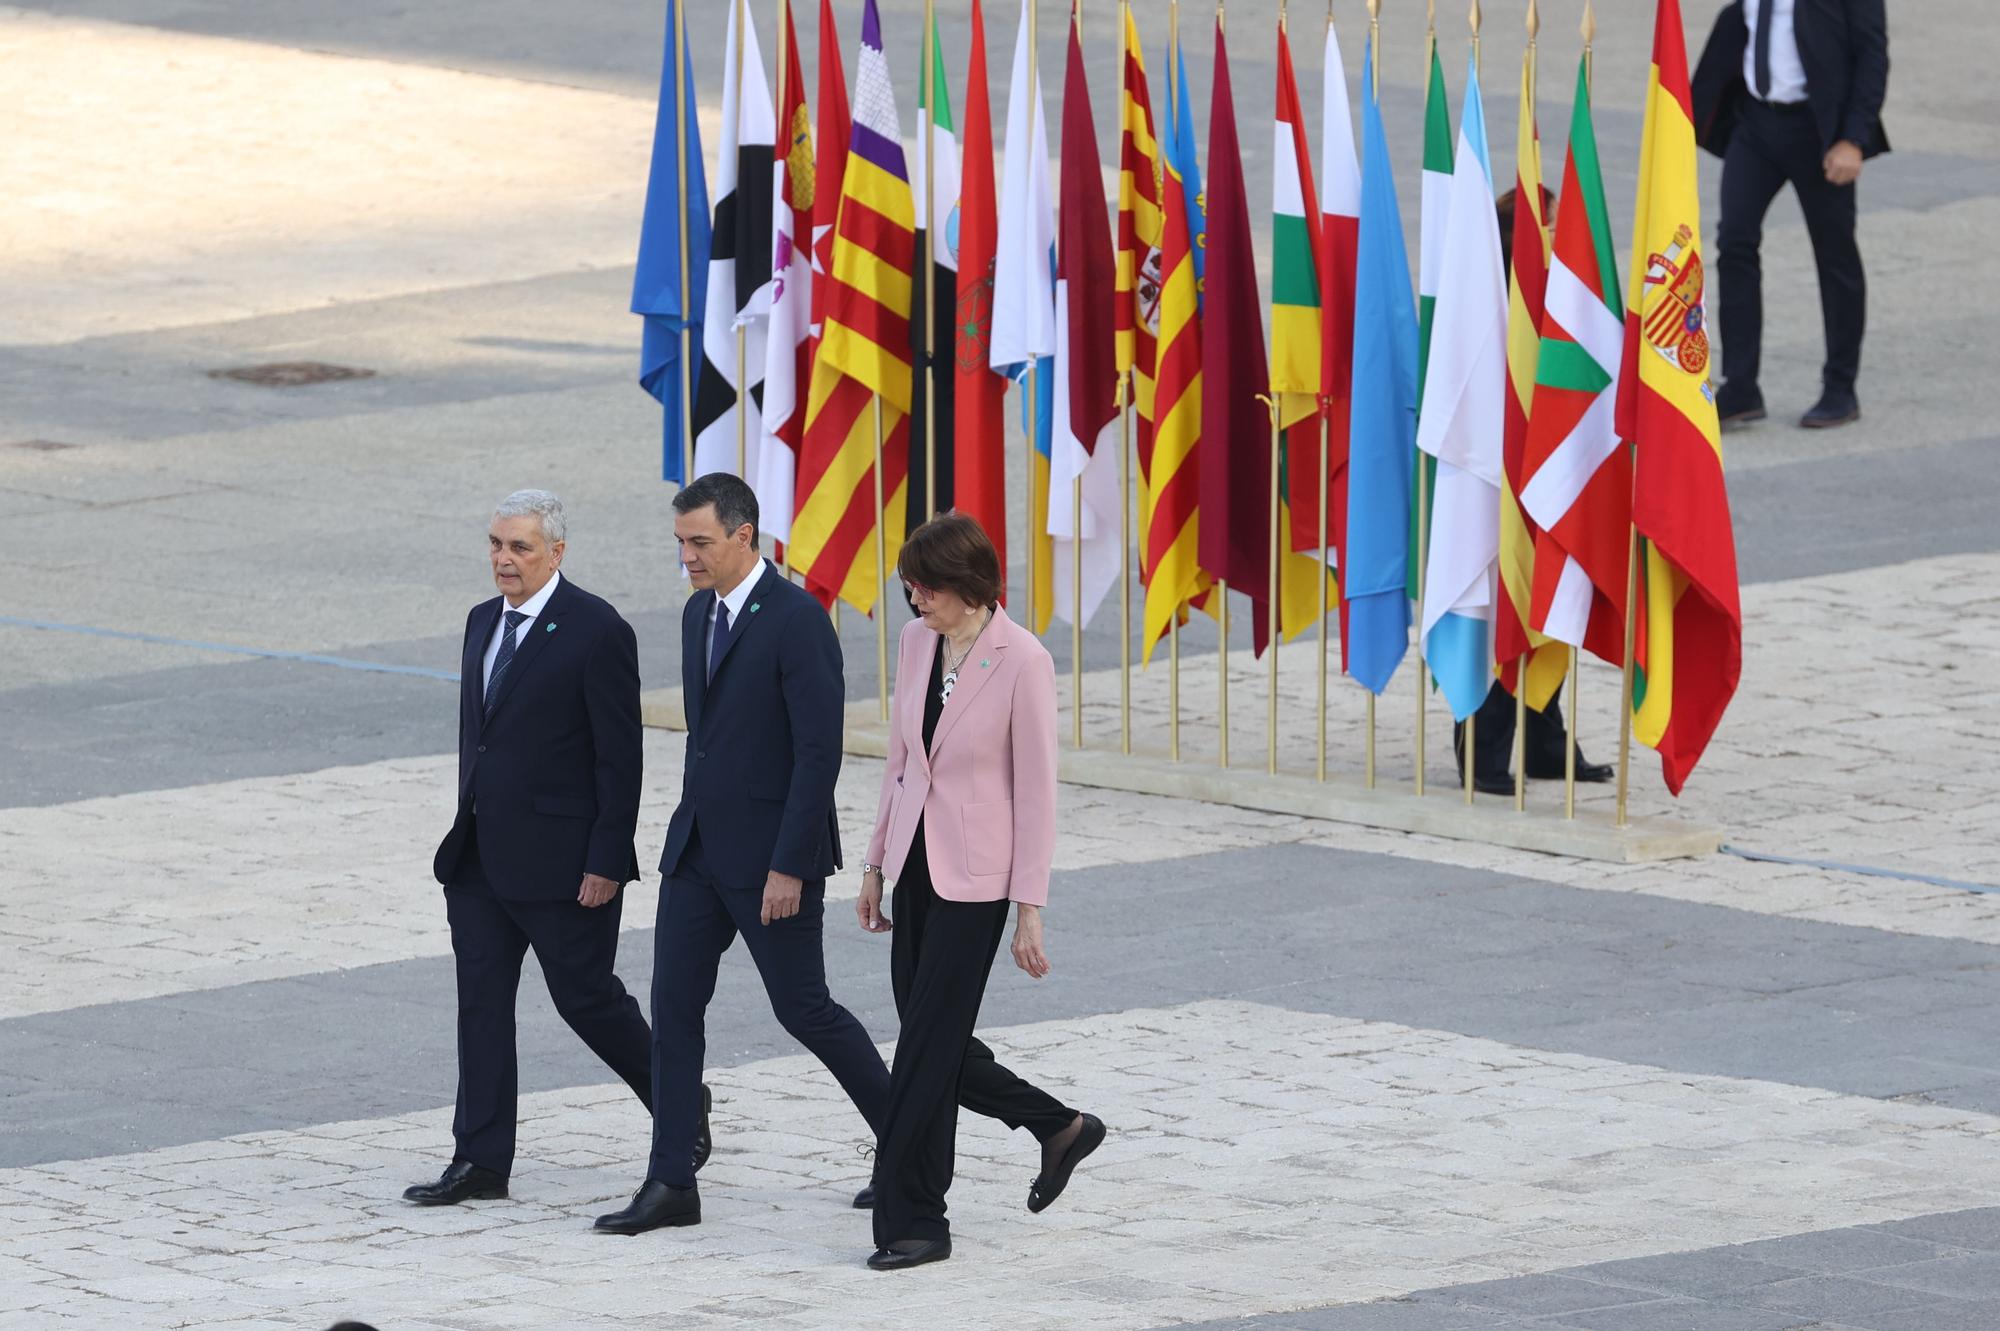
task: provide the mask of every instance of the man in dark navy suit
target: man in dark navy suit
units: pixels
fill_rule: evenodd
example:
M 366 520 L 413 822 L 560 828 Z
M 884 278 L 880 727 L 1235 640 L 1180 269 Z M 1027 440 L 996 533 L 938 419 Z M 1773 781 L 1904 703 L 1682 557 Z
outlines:
M 524 953 L 533 947 L 557 1011 L 589 1047 L 651 1108 L 650 1032 L 638 1006 L 614 973 L 623 884 L 638 877 L 634 840 L 641 791 L 642 741 L 635 633 L 610 605 L 560 576 L 567 524 L 560 499 L 544 491 L 522 490 L 501 501 L 489 527 L 489 558 L 500 596 L 474 607 L 467 619 L 462 656 L 457 813 L 433 863 L 444 890 L 457 974 L 459 1076 L 452 1162 L 437 1182 L 411 1187 L 405 1199 L 430 1206 L 506 1196 L 515 1146 L 517 1084 L 515 1000 Z
M 1716 261 L 1723 381 L 1716 395 L 1722 423 L 1734 427 L 1766 416 L 1760 381 L 1763 312 L 1760 249 L 1764 217 L 1777 194 L 1790 182 L 1800 203 L 1815 258 L 1826 348 L 1820 399 L 1798 421 L 1805 428 L 1831 428 L 1859 419 L 1856 386 L 1865 321 L 1866 276 L 1856 238 L 1856 191 L 1864 160 L 1889 150 L 1881 116 L 1890 66 L 1884 0 L 1733 0 L 1721 10 L 1689 89 L 1699 144 L 1723 159 Z
M 824 608 L 758 554 L 757 502 L 749 486 L 735 476 L 712 472 L 680 491 L 673 500 L 680 557 L 694 590 L 683 612 L 682 663 L 687 746 L 681 802 L 672 817 L 663 854 L 653 991 L 654 1135 L 647 1177 L 628 1207 L 595 1222 L 603 1232 L 634 1234 L 664 1226 L 699 1224 L 700 1208 L 691 1156 L 700 1128 L 706 1009 L 714 991 L 720 957 L 741 934 L 781 1025 L 829 1068 L 874 1133 L 883 1125 L 889 1090 L 888 1071 L 865 1030 L 827 991 L 822 941 L 825 878 L 841 865 L 834 796 L 841 761 L 845 693 L 841 649 Z

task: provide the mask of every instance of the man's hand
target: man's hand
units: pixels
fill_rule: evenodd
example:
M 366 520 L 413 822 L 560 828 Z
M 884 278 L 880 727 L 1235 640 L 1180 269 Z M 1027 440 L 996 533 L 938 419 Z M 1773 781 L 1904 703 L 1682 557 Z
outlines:
M 764 925 L 793 916 L 799 912 L 803 886 L 803 879 L 773 870 L 768 873 L 759 921 Z
M 1011 947 L 1012 955 L 1018 967 L 1035 979 L 1045 978 L 1050 972 L 1051 968 L 1043 946 L 1043 935 L 1040 907 L 1020 902 L 1017 906 L 1017 928 Z
M 593 874 L 585 874 L 582 880 L 577 899 L 582 906 L 589 908 L 595 908 L 610 902 L 616 895 L 619 890 L 619 884 L 608 878 Z
M 889 932 L 893 926 L 891 919 L 881 911 L 884 884 L 880 871 L 868 870 L 863 873 L 860 890 L 856 903 L 856 911 L 861 927 L 871 933 Z
M 1851 185 L 1858 177 L 1863 167 L 1863 156 L 1860 147 L 1851 141 L 1842 140 L 1835 143 L 1824 156 L 1823 167 L 1825 178 L 1832 184 L 1838 186 Z

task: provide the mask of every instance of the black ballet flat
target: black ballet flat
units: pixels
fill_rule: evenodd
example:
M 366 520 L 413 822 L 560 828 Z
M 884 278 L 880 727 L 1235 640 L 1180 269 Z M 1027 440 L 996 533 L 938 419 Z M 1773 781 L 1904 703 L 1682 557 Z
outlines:
M 1027 1205 L 1030 1213 L 1039 1213 L 1053 1203 L 1065 1189 L 1076 1167 L 1102 1144 L 1106 1134 L 1105 1124 L 1093 1114 L 1084 1113 L 1082 1126 L 1077 1136 L 1064 1153 L 1051 1173 L 1045 1176 L 1039 1174 L 1032 1182 Z

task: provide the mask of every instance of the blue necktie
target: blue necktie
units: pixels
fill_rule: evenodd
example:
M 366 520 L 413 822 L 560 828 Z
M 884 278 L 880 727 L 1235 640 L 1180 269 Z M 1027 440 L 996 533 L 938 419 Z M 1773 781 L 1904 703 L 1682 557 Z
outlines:
M 716 609 L 716 619 L 711 640 L 711 647 L 708 666 L 708 680 L 711 682 L 726 650 L 730 638 L 731 618 L 727 604 L 718 598 Z
M 499 647 L 485 693 L 484 712 L 489 718 L 495 705 L 502 680 L 516 653 L 516 630 L 528 617 L 525 613 L 512 610 L 504 611 L 505 622 Z
M 1768 100 L 1771 84 L 1770 50 L 1773 22 L 1774 0 L 1759 0 L 1757 15 L 1758 25 L 1754 40 L 1753 60 L 1755 80 L 1754 94 L 1761 100 Z

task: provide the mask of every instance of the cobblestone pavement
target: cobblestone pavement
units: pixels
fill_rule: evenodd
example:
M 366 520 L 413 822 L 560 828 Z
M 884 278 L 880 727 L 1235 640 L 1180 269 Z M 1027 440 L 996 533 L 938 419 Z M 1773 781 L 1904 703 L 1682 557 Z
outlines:
M 1987 679 L 2000 644 L 2000 542 L 1989 480 L 2000 387 L 1984 366 L 2000 177 L 1983 66 L 2000 11 L 1964 0 L 1896 11 L 1891 155 L 1869 163 L 1859 199 L 1871 280 L 1864 421 L 1816 434 L 1783 423 L 1810 400 L 1821 348 L 1810 259 L 1795 206 L 1781 199 L 1766 228 L 1768 425 L 1726 438 L 1746 611 L 1744 686 L 1681 802 L 1638 753 L 1633 811 L 1715 825 L 1736 855 L 1625 867 L 1124 793 L 1064 787 L 1045 983 L 996 967 L 983 1027 L 1010 1059 L 1113 1129 L 1055 1209 L 1025 1213 L 1033 1144 L 982 1120 L 962 1126 L 953 1262 L 896 1278 L 866 1272 L 867 1220 L 845 1204 L 868 1170 L 863 1126 L 777 1026 L 741 951 L 726 959 L 709 1027 L 717 1135 L 701 1228 L 617 1242 L 587 1229 L 639 1181 L 645 1118 L 558 1020 L 531 974 L 521 993 L 523 1141 L 511 1201 L 423 1211 L 396 1199 L 447 1157 L 454 1066 L 449 945 L 428 859 L 449 811 L 456 633 L 484 583 L 480 534 L 491 498 L 524 483 L 557 488 L 573 507 L 567 570 L 628 613 L 649 686 L 673 683 L 681 593 L 657 470 L 658 410 L 633 384 L 632 249 L 659 74 L 658 3 L 269 5 L 243 0 L 0 4 L 0 290 L 0 875 L 0 1331 L 201 1326 L 315 1331 L 349 1314 L 394 1331 L 634 1326 L 1204 1328 L 1214 1331 L 1991 1331 L 2000 1325 L 2000 878 L 2000 713 Z M 1632 191 L 1648 34 L 1601 5 L 1594 102 L 1615 216 Z M 1384 113 L 1414 229 L 1424 34 L 1403 7 L 1384 6 Z M 826 949 L 835 992 L 886 1047 L 896 1031 L 884 948 L 833 906 Z M 1216 632 L 1198 619 L 1183 642 L 1185 760 L 1213 762 Z M 1266 675 L 1238 615 L 1230 681 L 1235 763 L 1262 770 Z M 1282 767 L 1309 774 L 1316 643 L 1281 652 Z M 1119 632 L 1101 619 L 1083 637 L 1085 723 L 1098 744 L 1115 733 Z M 1574 18 L 1542 6 L 1544 168 L 1558 163 Z M 373 376 L 282 392 L 210 377 L 212 369 L 304 358 L 369 369 Z M 648 863 L 678 789 L 682 737 L 651 731 L 639 853 Z M 1382 784 L 1409 785 L 1416 683 L 1406 669 L 1378 713 Z M 1268 79 L 1273 0 L 1230 3 L 1239 88 Z M 644 990 L 657 884 L 628 887 L 619 973 Z M 1611 757 L 1614 678 L 1586 668 L 1577 724 L 1587 754 Z M 1335 681 L 1329 764 L 1343 780 L 1360 771 L 1361 699 Z M 1109 157 L 1112 8 L 1085 6 L 1084 33 Z M 850 758 L 838 799 L 850 845 L 872 815 L 880 764 Z M 850 698 L 875 693 L 873 627 L 845 617 Z M 892 66 L 912 70 L 920 0 L 883 0 Z M 1165 669 L 1134 679 L 1141 748 L 1163 743 Z M 1429 799 L 1455 800 L 1443 708 L 1427 712 Z M 1510 61 L 1522 0 L 1488 6 L 1488 61 Z M 1206 16 L 1188 14 L 1192 102 L 1206 116 Z M 720 49 L 722 5 L 690 5 L 697 53 Z M 988 4 L 991 72 L 1003 75 L 1013 11 Z M 964 6 L 939 6 L 956 91 Z M 1363 8 L 1336 0 L 1353 83 Z M 1488 87 L 1494 142 L 1511 143 L 1512 97 Z M 1064 32 L 1043 4 L 1042 68 L 1058 68 Z M 1268 198 L 1268 154 L 1246 152 L 1249 195 Z M 1536 782 L 1529 817 L 1555 817 L 1560 791 Z M 1067 691 L 1072 641 L 1048 635 Z M 1152 54 L 1165 19 L 1136 6 Z M 711 145 L 718 86 L 701 72 Z

